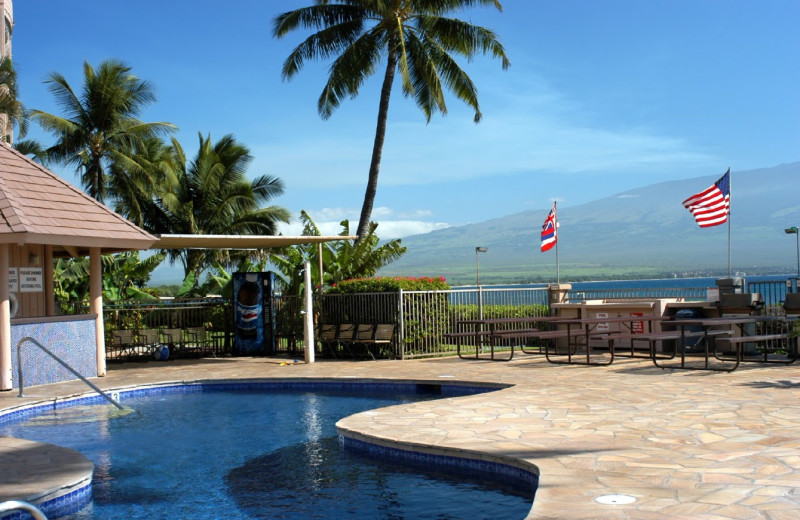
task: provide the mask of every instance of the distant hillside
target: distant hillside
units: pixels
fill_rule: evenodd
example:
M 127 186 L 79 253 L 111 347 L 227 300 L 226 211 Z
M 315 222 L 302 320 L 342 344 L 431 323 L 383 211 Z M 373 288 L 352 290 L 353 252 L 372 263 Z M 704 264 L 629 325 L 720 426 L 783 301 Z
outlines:
M 701 229 L 681 203 L 688 196 L 711 185 L 720 176 L 708 176 L 647 186 L 577 206 L 559 207 L 559 235 L 558 254 L 562 282 L 589 279 L 682 275 L 727 275 L 728 225 Z M 553 282 L 556 278 L 556 250 L 541 254 L 539 233 L 549 208 L 542 208 L 480 223 L 450 228 L 404 238 L 401 243 L 409 249 L 403 258 L 381 271 L 380 275 L 442 275 L 453 285 L 476 283 L 476 246 L 488 247 L 488 252 L 479 255 L 481 283 L 498 283 L 538 281 Z M 799 162 L 769 168 L 731 173 L 732 195 L 731 229 L 732 239 L 732 270 L 756 274 L 795 272 L 795 240 L 784 233 L 786 227 L 800 225 L 800 166 Z

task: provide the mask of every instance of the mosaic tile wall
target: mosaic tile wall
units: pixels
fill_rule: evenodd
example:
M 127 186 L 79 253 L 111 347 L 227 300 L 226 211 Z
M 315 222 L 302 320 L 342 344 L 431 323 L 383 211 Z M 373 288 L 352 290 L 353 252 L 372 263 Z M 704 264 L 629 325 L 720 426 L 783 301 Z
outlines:
M 96 342 L 95 321 L 90 317 L 84 320 L 75 320 L 44 323 L 16 324 L 11 326 L 12 366 L 12 383 L 14 388 L 19 388 L 18 361 L 18 343 L 22 338 L 31 337 L 62 359 L 81 375 L 88 378 L 97 376 Z M 23 382 L 25 388 L 32 386 L 77 379 L 74 375 L 30 341 L 25 341 L 21 347 Z

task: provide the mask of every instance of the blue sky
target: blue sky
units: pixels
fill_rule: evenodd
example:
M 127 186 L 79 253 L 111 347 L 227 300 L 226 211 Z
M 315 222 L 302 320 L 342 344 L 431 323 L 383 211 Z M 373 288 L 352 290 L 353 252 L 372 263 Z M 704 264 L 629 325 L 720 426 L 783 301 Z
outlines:
M 513 65 L 503 72 L 499 62 L 483 56 L 462 65 L 477 85 L 484 119 L 475 126 L 470 110 L 451 96 L 447 98 L 449 113 L 426 124 L 423 114 L 396 88 L 393 94 L 374 216 L 380 238 L 392 238 L 499 217 L 531 209 L 542 209 L 542 221 L 554 199 L 563 208 L 653 183 L 751 169 L 800 160 L 800 67 L 796 66 L 800 47 L 800 2 L 790 0 L 505 0 L 503 14 L 487 8 L 470 9 L 458 16 L 496 31 Z M 320 120 L 315 107 L 329 64 L 311 62 L 290 82 L 281 81 L 281 62 L 307 34 L 298 32 L 278 41 L 271 36 L 272 19 L 279 13 L 310 4 L 310 0 L 165 0 L 161 2 L 17 0 L 14 4 L 13 56 L 19 73 L 21 99 L 28 107 L 60 113 L 42 80 L 56 70 L 79 88 L 83 61 L 96 65 L 109 58 L 121 59 L 155 87 L 159 100 L 142 116 L 145 121 L 169 121 L 180 127 L 176 135 L 190 155 L 197 149 L 198 132 L 216 139 L 232 132 L 255 156 L 249 174 L 281 177 L 287 192 L 273 202 L 297 214 L 305 208 L 328 235 L 339 233 L 342 218 L 356 227 L 365 188 L 377 111 L 379 80 L 367 81 L 357 99 L 344 102 L 328 121 Z M 30 133 L 48 145 L 52 139 L 35 128 Z M 72 171 L 53 169 L 76 184 Z M 285 234 L 299 234 L 299 226 L 289 226 Z

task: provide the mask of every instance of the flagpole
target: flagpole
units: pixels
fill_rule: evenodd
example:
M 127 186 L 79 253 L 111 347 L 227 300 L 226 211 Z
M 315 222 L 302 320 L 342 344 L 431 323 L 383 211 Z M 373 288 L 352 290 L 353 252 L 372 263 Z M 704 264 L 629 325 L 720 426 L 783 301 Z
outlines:
M 556 240 L 555 244 L 556 252 L 557 281 L 556 283 L 560 285 L 560 269 L 559 264 L 558 241 L 559 243 L 558 236 L 558 221 L 556 203 L 554 200 L 554 207 L 555 211 L 554 220 L 554 229 Z
M 728 276 L 729 280 L 732 276 L 731 261 L 731 219 L 732 197 L 732 177 L 730 174 L 730 166 L 728 169 L 728 176 L 729 202 L 727 219 L 728 223 Z
M 556 251 L 556 257 L 557 277 L 557 283 L 560 284 L 560 277 L 559 262 L 558 247 L 558 243 L 557 240 L 555 245 Z

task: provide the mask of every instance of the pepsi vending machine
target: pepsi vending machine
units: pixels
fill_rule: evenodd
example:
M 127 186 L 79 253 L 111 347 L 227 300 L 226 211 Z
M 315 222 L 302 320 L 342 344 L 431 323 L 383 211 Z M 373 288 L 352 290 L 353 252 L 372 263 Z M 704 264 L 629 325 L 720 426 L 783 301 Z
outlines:
M 235 353 L 239 355 L 274 355 L 276 351 L 276 326 L 274 298 L 274 272 L 238 272 L 233 274 Z

